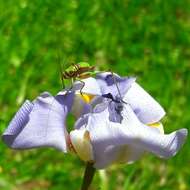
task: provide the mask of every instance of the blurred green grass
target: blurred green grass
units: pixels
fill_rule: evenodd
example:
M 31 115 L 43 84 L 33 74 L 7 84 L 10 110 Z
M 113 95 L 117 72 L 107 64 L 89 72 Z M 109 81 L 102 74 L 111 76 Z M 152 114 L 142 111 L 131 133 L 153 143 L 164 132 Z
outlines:
M 184 127 L 189 128 L 190 116 L 190 0 L 176 1 L 147 0 L 91 1 L 69 1 L 49 0 L 41 1 L 35 0 L 31 1 L 23 0 L 7 1 L 0 1 L 0 106 L 1 110 L 0 117 L 0 133 L 4 130 L 24 99 L 33 99 L 43 91 L 48 91 L 54 94 L 61 88 L 57 55 L 59 49 L 61 54 L 65 69 L 69 62 L 87 61 L 97 66 L 101 70 L 112 70 L 122 75 L 136 75 L 138 82 L 160 102 L 167 112 L 164 122 L 166 133 Z M 44 149 L 25 151 L 13 151 L 8 148 L 0 141 L 0 189 L 11 190 L 43 190 L 79 189 L 84 164 L 72 155 L 64 155 L 56 150 Z M 115 166 L 107 169 L 107 189 L 112 190 L 134 190 L 139 189 L 158 190 L 190 190 L 190 173 L 189 166 L 190 162 L 189 139 L 178 155 L 167 161 L 161 160 L 149 154 L 139 161 L 132 165 Z M 97 172 L 92 188 L 96 190 L 106 182 Z

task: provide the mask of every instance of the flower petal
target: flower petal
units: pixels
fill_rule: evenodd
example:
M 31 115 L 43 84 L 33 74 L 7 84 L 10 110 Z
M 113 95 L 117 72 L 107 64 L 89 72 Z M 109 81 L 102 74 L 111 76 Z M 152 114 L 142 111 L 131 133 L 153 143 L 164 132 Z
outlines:
M 173 156 L 177 153 L 184 143 L 187 135 L 187 129 L 181 129 L 166 135 L 157 132 L 160 130 L 158 129 L 147 126 L 143 124 L 135 118 L 135 114 L 129 106 L 125 106 L 125 108 L 123 112 L 123 121 L 122 125 L 128 125 L 131 129 L 132 130 L 134 135 L 134 139 L 133 144 L 138 147 L 142 148 L 142 149 L 153 153 L 162 158 L 168 158 Z M 131 125 L 127 124 L 131 123 Z
M 101 89 L 101 93 L 103 94 L 107 94 L 110 93 L 115 97 L 121 94 L 122 98 L 125 95 L 131 86 L 132 84 L 136 79 L 132 77 L 121 77 L 115 73 L 113 74 L 110 72 L 105 72 L 103 73 L 97 74 L 96 77 L 98 83 Z M 117 88 L 118 85 L 118 90 Z
M 133 83 L 131 87 L 125 95 L 123 100 L 128 103 L 129 103 L 132 108 L 142 123 L 146 124 L 154 123 L 160 121 L 161 118 L 164 117 L 165 113 L 164 109 L 141 87 L 136 82 L 134 83 Z
M 33 106 L 30 105 L 29 111 L 25 111 L 26 103 L 22 106 L 13 119 L 6 130 L 3 135 L 3 139 L 10 147 L 18 149 L 24 149 L 38 147 L 53 147 L 65 152 L 67 151 L 67 146 L 66 142 L 67 132 L 65 126 L 65 119 L 68 112 L 70 108 L 69 107 L 74 94 L 68 94 L 64 96 L 58 96 L 54 97 L 47 93 L 43 93 L 33 102 Z
M 109 121 L 109 112 L 107 108 L 103 112 L 88 114 L 88 120 L 85 116 L 85 122 L 81 121 L 77 123 L 81 126 L 76 128 L 82 129 L 86 128 L 90 134 L 91 143 L 93 147 L 94 156 L 95 162 L 94 166 L 99 169 L 104 168 L 115 162 L 125 162 L 125 161 L 129 163 L 134 161 L 140 157 L 144 151 L 152 152 L 158 156 L 164 158 L 168 158 L 175 155 L 178 150 L 180 149 L 184 142 L 187 135 L 187 129 L 181 129 L 172 133 L 167 135 L 161 134 L 158 129 L 151 127 L 145 125 L 140 122 L 133 111 L 129 105 L 125 105 L 124 109 L 122 113 L 123 119 L 121 124 L 112 122 Z
M 73 85 L 72 90 L 77 91 L 79 92 L 81 88 L 82 92 L 82 93 L 94 95 L 99 95 L 103 94 L 101 92 L 101 90 L 96 80 L 97 79 L 95 79 L 91 77 L 84 79 L 80 81 L 76 81 Z
M 24 126 L 28 123 L 29 119 L 29 114 L 30 114 L 32 110 L 34 105 L 28 100 L 26 100 L 18 111 L 15 115 L 11 122 L 10 122 L 8 127 L 5 131 L 2 138 L 7 145 L 11 146 L 14 141 L 15 137 L 21 132 Z
M 107 109 L 100 113 L 98 113 L 88 114 L 89 118 L 84 117 L 83 121 L 80 118 L 80 122 L 77 122 L 78 126 L 75 127 L 83 129 L 86 128 L 90 133 L 91 145 L 92 143 L 93 148 L 95 163 L 95 167 L 99 169 L 107 166 L 112 163 L 115 159 L 114 155 L 110 156 L 110 151 L 113 146 L 122 145 L 126 144 L 124 143 L 130 143 L 131 141 L 132 136 L 133 135 L 129 134 L 128 142 L 124 133 L 124 128 L 118 123 L 114 123 L 109 121 L 109 113 Z M 82 122 L 86 120 L 87 123 Z
M 105 154 L 106 158 L 105 159 L 112 161 L 105 164 L 127 164 L 131 164 L 137 160 L 141 158 L 145 151 L 142 149 L 133 145 L 134 144 L 129 144 L 131 145 L 112 146 L 110 146 L 105 152 L 107 153 Z
M 83 115 L 89 113 L 91 109 L 91 105 L 86 103 L 85 102 L 81 96 L 80 94 L 75 94 L 73 103 L 72 107 L 71 112 L 76 118 L 78 118 Z

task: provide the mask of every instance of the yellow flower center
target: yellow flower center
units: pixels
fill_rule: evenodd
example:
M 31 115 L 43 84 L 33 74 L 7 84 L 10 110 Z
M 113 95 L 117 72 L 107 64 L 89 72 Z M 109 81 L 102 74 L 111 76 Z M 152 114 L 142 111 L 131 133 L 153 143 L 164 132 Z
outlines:
M 80 97 L 84 100 L 85 103 L 90 103 L 95 96 L 96 95 L 87 94 L 83 93 L 81 95 L 80 93 Z

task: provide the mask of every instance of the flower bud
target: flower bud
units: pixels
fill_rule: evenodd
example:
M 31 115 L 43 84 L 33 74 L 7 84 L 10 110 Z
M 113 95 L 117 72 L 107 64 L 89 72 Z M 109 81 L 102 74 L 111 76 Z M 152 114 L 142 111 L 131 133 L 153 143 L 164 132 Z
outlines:
M 93 149 L 90 140 L 89 130 L 88 132 L 86 129 L 81 129 L 79 130 L 74 130 L 70 132 L 70 140 L 75 151 L 80 158 L 82 160 L 86 162 L 93 162 L 94 159 L 93 154 Z

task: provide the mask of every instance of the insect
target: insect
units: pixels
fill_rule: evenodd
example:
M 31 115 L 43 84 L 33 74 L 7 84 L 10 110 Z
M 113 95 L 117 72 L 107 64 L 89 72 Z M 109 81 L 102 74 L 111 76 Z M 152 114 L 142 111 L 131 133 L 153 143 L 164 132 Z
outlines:
M 103 94 L 102 97 L 107 98 L 112 100 L 112 102 L 119 103 L 123 103 L 127 104 L 122 98 L 122 96 L 119 88 L 118 83 L 113 72 L 111 71 L 110 70 L 111 74 L 112 77 L 113 81 L 113 82 L 116 87 L 118 93 L 118 97 L 116 98 L 115 99 L 111 93 Z
M 85 82 L 81 80 L 87 78 L 97 73 L 94 66 L 90 66 L 90 64 L 86 62 L 80 62 L 76 64 L 74 64 L 74 63 L 70 66 L 63 72 L 61 73 L 61 77 L 62 83 L 64 83 L 63 81 L 68 79 L 72 80 L 71 81 L 73 85 L 73 82 L 77 80 L 78 81 L 80 81 L 83 85 L 80 90 L 81 96 L 82 94 L 82 89 L 84 88 L 85 84 Z
M 114 99 L 113 95 L 110 93 L 106 93 L 108 94 L 103 94 L 102 97 L 110 99 L 114 102 L 117 103 L 119 103 L 122 102 L 116 99 Z
M 110 117 L 109 115 L 110 121 L 117 122 L 121 123 L 121 122 L 123 118 L 121 112 L 123 111 L 124 105 L 125 104 L 129 104 L 123 100 L 121 94 L 118 84 L 118 83 L 115 77 L 113 72 L 111 72 L 111 75 L 113 80 L 113 84 L 115 85 L 118 92 L 118 94 L 115 98 L 111 93 L 103 94 L 102 97 L 105 98 L 112 100 L 110 101 L 109 102 L 109 106 L 113 112 L 110 112 Z M 117 116 L 117 117 L 114 116 L 118 115 Z M 114 105 L 113 103 L 114 101 Z
M 90 74 L 93 74 L 95 67 L 93 66 L 89 66 L 91 65 L 86 62 L 80 62 L 76 64 L 73 64 L 66 69 L 62 74 L 62 78 L 65 79 L 72 79 L 76 80 L 77 78 L 79 79 L 83 79 L 88 77 L 92 75 Z

